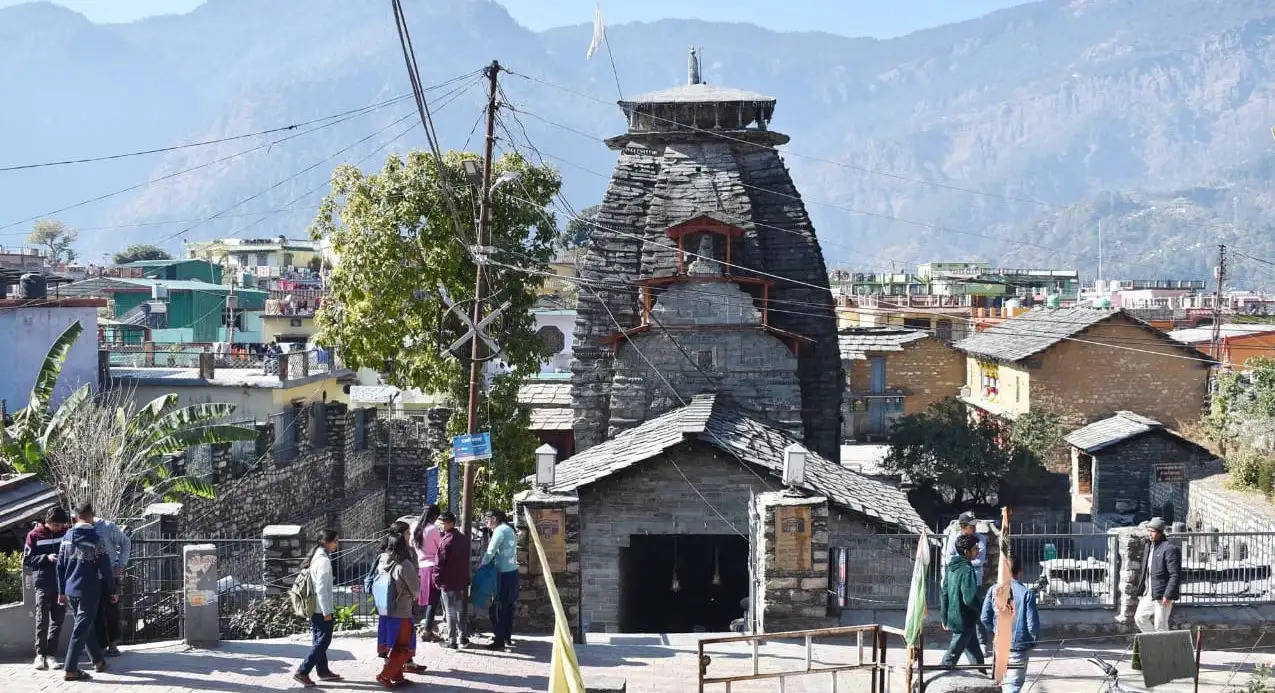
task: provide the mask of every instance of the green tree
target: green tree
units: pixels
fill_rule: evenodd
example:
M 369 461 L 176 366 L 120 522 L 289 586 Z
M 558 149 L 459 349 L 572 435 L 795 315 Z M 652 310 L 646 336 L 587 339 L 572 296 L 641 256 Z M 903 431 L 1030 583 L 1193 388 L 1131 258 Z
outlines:
M 1033 409 L 1018 416 L 1010 425 L 1010 441 L 1012 445 L 1014 479 L 1021 484 L 1029 484 L 1045 467 L 1048 462 L 1060 454 L 1064 427 L 1062 420 L 1057 414 L 1044 409 Z
M 391 155 L 379 172 L 365 173 L 347 164 L 333 170 L 331 191 L 322 201 L 310 235 L 329 242 L 338 260 L 331 273 L 329 295 L 316 316 L 321 342 L 337 346 L 346 365 L 380 370 L 390 384 L 450 395 L 456 412 L 450 423 L 454 430 L 466 429 L 465 393 L 468 382 L 468 347 L 457 355 L 445 349 L 467 331 L 438 296 L 437 286 L 442 286 L 454 300 L 472 305 L 475 263 L 467 247 L 477 237 L 471 212 L 477 209 L 477 191 L 466 184 L 461 161 L 477 157 L 469 153 L 448 152 L 441 172 L 434 157 L 425 152 L 412 152 L 405 159 Z M 533 273 L 547 269 L 556 235 L 556 222 L 546 208 L 560 187 L 560 176 L 551 168 L 533 166 L 514 153 L 494 161 L 493 175 L 518 174 L 493 194 L 489 245 L 497 248 L 484 272 L 491 291 L 487 307 L 510 304 L 486 331 L 502 346 L 500 358 L 514 373 L 496 378 L 483 402 L 479 424 L 490 428 L 495 456 L 480 473 L 476 502 L 507 506 L 522 477 L 534 468 L 535 439 L 528 430 L 526 412 L 515 402 L 520 375 L 538 371 L 541 354 L 531 311 L 543 278 Z M 462 237 L 458 238 L 439 178 L 445 175 L 461 214 Z
M 946 398 L 930 405 L 925 411 L 902 417 L 896 422 L 891 432 L 891 446 L 883 462 L 886 468 L 905 475 L 922 489 L 933 493 L 953 508 L 997 502 L 1001 481 L 1011 466 L 1011 450 L 1001 444 L 1002 430 L 988 419 L 972 420 L 965 405 L 955 398 Z
M 69 263 L 74 261 L 78 254 L 71 247 L 78 237 L 78 231 L 57 220 L 49 219 L 42 219 L 35 222 L 31 231 L 27 238 L 27 242 L 35 246 L 45 249 L 50 263 L 55 265 L 61 262 Z
M 574 248 L 582 246 L 588 239 L 595 226 L 591 222 L 596 222 L 598 213 L 601 205 L 593 205 L 583 209 L 579 214 L 568 221 L 561 237 L 560 244 L 566 248 Z
M 117 264 L 124 264 L 136 261 L 149 260 L 167 260 L 172 259 L 170 254 L 166 251 L 156 246 L 147 244 L 135 244 L 129 246 L 123 250 L 118 252 L 113 255 L 113 261 Z

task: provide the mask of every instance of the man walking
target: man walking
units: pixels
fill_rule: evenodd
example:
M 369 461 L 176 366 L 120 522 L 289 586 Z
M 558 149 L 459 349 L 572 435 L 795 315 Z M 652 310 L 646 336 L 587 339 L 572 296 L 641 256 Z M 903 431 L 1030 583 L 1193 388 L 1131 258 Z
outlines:
M 23 565 L 33 578 L 36 614 L 34 667 L 39 670 L 46 670 L 57 664 L 55 660 L 65 617 L 65 608 L 58 600 L 59 590 L 57 572 L 58 551 L 71 519 L 63 507 L 53 507 L 46 511 L 43 522 L 35 526 L 27 535 L 23 551 Z
M 980 665 L 984 663 L 983 653 L 978 645 L 977 632 L 979 602 L 976 572 L 972 563 L 978 554 L 979 548 L 978 540 L 974 536 L 964 535 L 956 537 L 954 545 L 958 555 L 947 564 L 941 597 L 940 612 L 942 626 L 953 634 L 949 646 L 941 665 L 949 668 L 955 665 L 961 653 L 965 653 L 970 663 Z
M 64 680 L 80 680 L 89 678 L 88 674 L 79 670 L 78 658 L 82 650 L 86 649 L 97 672 L 105 671 L 106 664 L 101 647 L 94 633 L 94 625 L 101 600 L 118 601 L 111 560 L 104 545 L 93 526 L 93 507 L 86 503 L 76 509 L 76 522 L 60 544 L 56 564 L 59 593 L 57 603 L 69 606 L 74 616 L 74 624 L 64 664 Z
M 977 556 L 971 561 L 980 591 L 980 600 L 984 595 L 983 589 L 984 581 L 984 568 L 987 556 L 987 535 L 978 532 L 976 515 L 971 511 L 967 511 L 960 514 L 957 520 L 960 530 L 954 535 L 948 535 L 944 552 L 944 566 L 958 555 L 955 546 L 955 540 L 961 536 L 970 536 L 976 539 L 978 543 L 978 549 Z M 989 633 L 980 621 L 976 625 L 978 643 L 983 649 L 987 656 L 991 656 L 992 645 Z
M 1146 524 L 1148 540 L 1144 556 L 1144 568 L 1140 571 L 1137 592 L 1141 595 L 1135 615 L 1135 622 L 1141 632 L 1169 631 L 1169 620 L 1173 604 L 1180 596 L 1181 551 L 1177 545 L 1167 540 L 1165 532 L 1166 523 L 1162 518 L 1154 517 Z
M 1039 618 L 1035 591 L 1020 583 L 1021 560 L 1017 555 L 1011 558 L 1011 570 L 1012 580 L 1009 585 L 1011 591 L 1014 617 L 1012 627 L 1012 639 L 1007 663 L 1013 668 L 1021 664 L 1021 668 L 1007 669 L 1002 684 L 1002 693 L 1018 693 L 1022 690 L 1030 650 L 1034 648 L 1039 635 Z M 997 588 L 994 584 L 988 592 L 982 606 L 981 623 L 991 635 L 996 632 L 996 618 L 995 607 L 997 596 Z
M 100 540 L 104 543 L 112 564 L 112 572 L 116 584 L 122 588 L 122 575 L 131 555 L 131 539 L 113 521 L 95 517 L 91 521 Z M 107 656 L 118 656 L 120 652 L 117 646 L 119 635 L 120 617 L 118 600 L 101 600 L 100 606 L 101 612 L 96 621 L 96 635 L 99 643 Z M 92 506 L 86 505 L 92 515 Z
M 506 514 L 500 509 L 487 510 L 484 518 L 487 527 L 491 532 L 486 551 L 478 567 L 493 564 L 497 572 L 495 599 L 489 609 L 493 632 L 493 641 L 486 649 L 503 650 L 511 643 L 513 616 L 519 590 L 516 556 L 516 537 L 513 529 L 508 523 Z
M 466 602 L 465 593 L 470 581 L 469 566 L 470 543 L 468 538 L 455 528 L 455 514 L 445 511 L 439 517 L 442 526 L 437 542 L 437 571 L 436 582 L 440 591 L 447 629 L 447 646 L 452 649 L 468 647 L 469 642 L 463 615 Z

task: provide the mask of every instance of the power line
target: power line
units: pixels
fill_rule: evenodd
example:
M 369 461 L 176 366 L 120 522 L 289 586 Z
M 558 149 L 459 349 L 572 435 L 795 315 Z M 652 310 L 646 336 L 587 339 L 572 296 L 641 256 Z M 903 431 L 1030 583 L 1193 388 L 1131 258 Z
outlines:
M 384 108 L 385 104 L 375 104 L 356 112 L 330 121 L 309 129 L 293 133 L 265 143 L 177 171 L 55 209 L 1 225 L 0 230 L 6 229 L 63 212 L 170 179 L 198 170 L 221 163 L 264 149 L 269 149 L 276 145 L 350 120 Z M 445 82 L 430 87 L 431 90 L 451 83 L 457 78 L 451 78 Z M 473 73 L 466 73 L 462 78 Z
M 297 123 L 248 133 L 177 145 L 99 156 L 0 167 L 0 172 L 12 171 L 104 161 L 180 150 L 228 142 L 291 130 L 327 120 L 398 102 L 412 96 L 408 93 L 371 105 Z

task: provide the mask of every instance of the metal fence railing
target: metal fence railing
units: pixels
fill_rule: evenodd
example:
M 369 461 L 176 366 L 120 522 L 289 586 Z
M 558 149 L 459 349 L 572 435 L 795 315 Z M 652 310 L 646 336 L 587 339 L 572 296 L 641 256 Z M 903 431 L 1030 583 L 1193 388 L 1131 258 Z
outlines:
M 266 375 L 279 375 L 282 371 L 289 380 L 319 374 L 329 373 L 340 366 L 334 350 L 323 348 L 312 348 L 273 354 L 251 352 L 239 348 L 229 351 L 216 351 L 211 347 L 203 347 L 196 345 L 175 345 L 113 344 L 102 346 L 108 353 L 108 361 L 112 366 L 136 368 L 154 367 L 159 368 L 199 368 L 201 354 L 214 353 L 213 365 L 215 369 L 255 369 Z
M 1118 600 L 1121 572 L 1115 534 L 1010 534 L 1010 551 L 1022 561 L 1021 581 L 1038 589 L 1038 604 L 1043 608 L 1114 608 Z M 1182 548 L 1181 605 L 1225 605 L 1275 603 L 1275 577 L 1271 574 L 1275 559 L 1275 532 L 1175 533 L 1169 537 Z M 829 589 L 832 606 L 844 609 L 892 608 L 906 606 L 919 534 L 903 535 L 864 535 L 841 538 L 829 551 Z M 929 569 L 927 573 L 927 597 L 932 607 L 938 604 L 945 562 L 941 553 L 942 534 L 931 538 Z M 989 561 L 985 582 L 995 579 L 995 562 Z

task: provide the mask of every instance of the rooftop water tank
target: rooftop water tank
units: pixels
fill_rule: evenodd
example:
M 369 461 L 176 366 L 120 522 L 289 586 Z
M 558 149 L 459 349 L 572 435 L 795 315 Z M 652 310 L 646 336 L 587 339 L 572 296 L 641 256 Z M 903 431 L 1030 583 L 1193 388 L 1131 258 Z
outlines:
M 1104 296 L 1096 297 L 1093 302 L 1093 306 L 1096 308 L 1100 308 L 1104 309 L 1111 308 L 1112 303 L 1110 297 Z
M 1060 308 L 1060 296 L 1055 294 L 1047 296 L 1045 301 L 1047 308 Z

